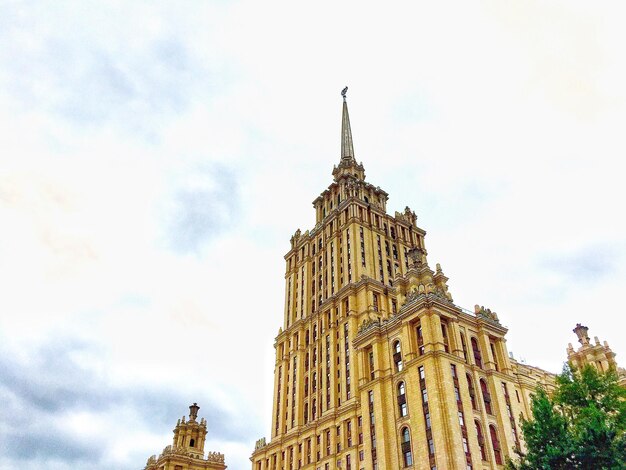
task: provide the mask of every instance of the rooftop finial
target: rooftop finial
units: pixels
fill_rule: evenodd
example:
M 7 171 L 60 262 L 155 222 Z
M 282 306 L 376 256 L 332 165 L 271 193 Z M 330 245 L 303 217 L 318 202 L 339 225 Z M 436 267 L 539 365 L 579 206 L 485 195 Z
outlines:
M 354 153 L 352 137 L 347 105 L 346 96 L 347 91 L 349 87 L 345 87 L 341 92 L 343 99 L 342 129 L 341 157 L 341 159 L 354 160 Z
M 190 422 L 196 420 L 198 411 L 201 408 L 197 405 L 198 404 L 194 402 L 193 405 L 189 406 L 190 412 L 189 419 L 190 417 Z
M 588 331 L 588 327 L 584 326 L 579 323 L 577 323 L 575 329 L 574 327 L 573 332 L 578 336 L 580 344 L 583 346 L 588 345 L 589 343 Z

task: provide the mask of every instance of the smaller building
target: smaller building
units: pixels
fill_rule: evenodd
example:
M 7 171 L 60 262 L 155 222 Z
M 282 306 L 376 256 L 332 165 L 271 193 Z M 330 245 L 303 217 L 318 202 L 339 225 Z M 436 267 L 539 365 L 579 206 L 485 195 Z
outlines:
M 200 407 L 194 402 L 189 408 L 190 412 L 188 421 L 183 417 L 179 419 L 174 430 L 173 444 L 166 447 L 159 456 L 153 455 L 148 459 L 144 470 L 226 470 L 224 455 L 217 452 L 208 452 L 205 459 L 204 447 L 207 430 L 207 422 L 203 417 L 198 423 L 197 416 Z

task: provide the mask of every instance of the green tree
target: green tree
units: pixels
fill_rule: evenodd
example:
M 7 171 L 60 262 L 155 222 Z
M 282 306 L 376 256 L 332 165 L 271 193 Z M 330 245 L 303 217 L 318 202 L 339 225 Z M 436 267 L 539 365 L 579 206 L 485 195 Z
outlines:
M 618 377 L 615 371 L 601 373 L 589 365 L 578 371 L 566 366 L 561 374 L 556 377 L 556 388 L 551 397 L 540 387 L 532 398 L 531 406 L 533 415 L 529 420 L 522 419 L 521 427 L 527 449 L 526 454 L 516 450 L 519 458 L 516 462 L 508 460 L 507 467 L 512 470 L 567 470 L 571 469 L 622 470 L 626 468 L 626 389 L 618 384 Z

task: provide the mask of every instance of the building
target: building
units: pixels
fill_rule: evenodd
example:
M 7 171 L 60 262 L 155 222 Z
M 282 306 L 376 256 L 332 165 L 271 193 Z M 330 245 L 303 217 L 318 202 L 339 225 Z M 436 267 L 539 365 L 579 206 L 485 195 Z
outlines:
M 286 259 L 284 320 L 275 341 L 274 395 L 270 442 L 260 438 L 251 457 L 253 470 L 338 469 L 498 469 L 517 446 L 521 448 L 519 417 L 530 414 L 530 395 L 540 383 L 550 389 L 554 375 L 540 369 L 517 362 L 508 354 L 505 337 L 507 331 L 494 311 L 478 305 L 471 312 L 456 305 L 446 283 L 448 279 L 438 263 L 431 269 L 425 242 L 426 232 L 416 224 L 416 214 L 408 208 L 391 216 L 386 209 L 388 194 L 381 188 L 366 181 L 364 166 L 355 159 L 345 89 L 343 95 L 341 159 L 332 171 L 333 181 L 313 202 L 317 222 L 311 230 L 294 232 Z M 609 353 L 598 354 L 598 361 L 612 365 Z
M 597 336 L 593 338 L 595 344 L 591 344 L 588 335 L 588 327 L 581 325 L 579 322 L 573 330 L 578 337 L 578 341 L 582 345 L 575 351 L 571 343 L 568 345 L 567 352 L 568 362 L 576 368 L 580 368 L 586 365 L 591 365 L 600 371 L 605 372 L 611 369 L 615 369 L 618 373 L 620 386 L 621 385 L 626 387 L 626 370 L 619 368 L 615 360 L 615 353 L 611 350 L 607 341 L 601 344 Z
M 173 444 L 166 447 L 159 456 L 153 455 L 148 459 L 144 470 L 225 470 L 224 455 L 217 452 L 209 452 L 205 458 L 204 448 L 207 431 L 207 423 L 205 419 L 197 420 L 197 414 L 200 407 L 195 403 L 189 407 L 190 411 L 188 422 L 184 417 L 179 419 L 174 430 Z

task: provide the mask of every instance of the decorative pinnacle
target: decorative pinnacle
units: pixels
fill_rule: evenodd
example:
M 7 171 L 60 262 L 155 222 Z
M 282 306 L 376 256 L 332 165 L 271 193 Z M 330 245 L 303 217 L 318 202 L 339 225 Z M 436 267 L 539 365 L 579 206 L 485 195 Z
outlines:
M 345 87 L 341 92 L 343 99 L 342 127 L 341 157 L 341 159 L 354 160 L 354 153 L 352 137 L 349 117 L 346 98 L 348 87 Z
M 193 405 L 189 406 L 190 412 L 189 419 L 190 417 L 190 422 L 196 420 L 198 411 L 201 408 L 197 405 L 198 404 L 194 402 Z
M 574 333 L 578 336 L 580 344 L 584 346 L 589 344 L 589 338 L 587 333 L 588 331 L 588 327 L 584 326 L 579 323 L 578 323 L 574 329 L 573 330 Z

